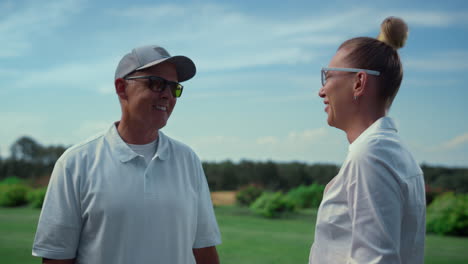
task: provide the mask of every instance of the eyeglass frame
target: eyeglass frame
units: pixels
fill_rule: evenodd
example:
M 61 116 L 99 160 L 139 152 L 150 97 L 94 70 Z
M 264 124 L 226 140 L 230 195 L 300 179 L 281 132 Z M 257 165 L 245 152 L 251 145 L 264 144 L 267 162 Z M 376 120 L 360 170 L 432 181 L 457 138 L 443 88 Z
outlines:
M 353 73 L 364 72 L 371 75 L 377 76 L 381 75 L 379 71 L 363 69 L 355 68 L 335 68 L 323 67 L 321 70 L 321 80 L 322 86 L 325 86 L 326 82 L 326 72 L 331 71 L 335 71 L 348 72 Z
M 180 98 L 182 94 L 184 86 L 178 82 L 170 81 L 158 76 L 131 76 L 130 77 L 126 77 L 122 78 L 125 80 L 146 79 L 149 81 L 148 86 L 149 89 L 154 92 L 162 92 L 167 88 L 169 84 L 175 84 L 175 85 L 171 87 L 171 94 L 176 98 Z M 162 88 L 155 87 L 152 82 L 157 80 L 161 80 L 163 83 Z M 177 96 L 176 92 L 180 90 L 180 94 Z

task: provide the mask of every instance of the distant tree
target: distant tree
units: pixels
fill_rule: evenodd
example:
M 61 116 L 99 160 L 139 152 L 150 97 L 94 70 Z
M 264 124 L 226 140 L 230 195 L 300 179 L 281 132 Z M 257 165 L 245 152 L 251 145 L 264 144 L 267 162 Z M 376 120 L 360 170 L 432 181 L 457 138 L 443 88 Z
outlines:
M 310 165 L 298 162 L 284 163 L 272 162 L 274 161 L 259 162 L 243 160 L 238 163 L 234 163 L 231 161 L 225 161 L 217 163 L 209 162 L 204 162 L 203 167 L 211 190 L 237 190 L 241 187 L 251 184 L 256 184 L 264 187 L 265 189 L 273 191 L 287 191 L 300 185 L 308 185 L 315 183 L 324 185 L 337 174 L 339 169 L 336 165 L 322 164 Z
M 65 146 L 50 146 L 44 147 L 31 137 L 24 136 L 15 141 L 10 148 L 11 155 L 9 158 L 5 159 L 0 162 L 0 179 L 12 176 L 24 179 L 28 178 L 33 179 L 42 176 L 50 174 L 56 161 L 65 150 Z
M 39 159 L 41 163 L 48 165 L 54 164 L 63 153 L 66 149 L 66 147 L 62 146 L 58 145 L 60 146 L 51 146 L 45 147 L 41 149 L 40 156 L 37 158 Z
M 239 185 L 237 179 L 236 166 L 232 161 L 227 160 L 219 163 L 212 163 L 204 162 L 202 163 L 209 186 L 210 184 L 210 189 L 215 190 L 236 190 Z
M 468 168 L 451 168 L 439 166 L 430 166 L 426 164 L 422 164 L 421 167 L 423 171 L 426 184 L 432 188 L 439 188 L 448 191 L 453 191 L 457 193 L 468 193 Z
M 306 170 L 306 164 L 297 162 L 290 163 L 282 163 L 278 164 L 278 169 L 279 181 L 280 189 L 284 191 L 288 190 L 300 185 L 310 185 L 313 181 L 312 177 L 308 177 Z
M 278 190 L 281 189 L 281 185 L 279 181 L 279 173 L 278 169 L 277 164 L 272 161 L 269 161 L 265 163 L 259 163 L 258 174 L 261 182 L 262 182 L 266 189 L 274 190 Z
M 4 160 L 0 157 L 0 180 L 6 177 L 7 176 L 3 177 L 1 176 L 4 176 L 6 174 L 5 165 L 5 164 Z
M 318 183 L 316 184 L 326 185 L 331 179 L 337 175 L 339 171 L 339 167 L 337 165 L 327 164 L 315 164 L 310 166 L 309 167 L 308 165 L 306 169 L 308 177 L 311 177 L 312 181 L 312 183 Z
M 309 164 L 298 162 L 279 162 L 269 161 L 265 162 L 242 160 L 237 163 L 227 160 L 220 162 L 203 162 L 203 167 L 211 190 L 237 190 L 243 186 L 254 184 L 262 186 L 267 190 L 286 192 L 298 186 L 316 184 L 325 185 L 338 174 L 340 167 L 333 164 Z M 0 180 L 10 176 L 15 176 L 22 179 L 35 178 L 50 174 L 56 161 L 67 148 L 60 145 L 43 146 L 31 137 L 24 136 L 15 141 L 10 148 L 10 157 L 0 157 Z M 453 191 L 457 193 L 468 193 L 468 168 L 452 168 L 440 166 L 431 166 L 427 164 L 421 164 L 427 188 L 445 191 Z
M 41 150 L 42 152 L 42 146 L 39 144 L 33 139 L 29 137 L 25 136 L 20 138 L 14 142 L 10 149 L 11 153 L 11 158 L 14 160 L 20 160 L 34 163 L 38 160 L 36 160 L 40 155 Z

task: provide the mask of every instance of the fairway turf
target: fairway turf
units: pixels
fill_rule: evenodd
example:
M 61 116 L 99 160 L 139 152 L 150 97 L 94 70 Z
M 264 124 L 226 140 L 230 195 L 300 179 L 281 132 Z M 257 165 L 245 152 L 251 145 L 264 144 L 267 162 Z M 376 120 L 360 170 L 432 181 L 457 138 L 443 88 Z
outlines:
M 312 243 L 315 219 L 315 211 L 306 211 L 280 219 L 271 220 L 255 216 L 246 208 L 240 208 L 236 206 L 218 206 L 215 210 L 220 227 L 223 243 L 217 247 L 222 264 L 277 263 L 287 264 L 294 263 L 307 263 L 310 247 Z M 31 248 L 40 210 L 24 207 L 22 208 L 0 208 L 0 264 L 19 264 L 40 263 L 40 259 L 31 256 Z M 468 238 L 446 237 L 431 235 L 427 235 L 426 243 L 425 264 L 468 264 Z
M 255 216 L 251 214 L 247 208 L 239 208 L 234 206 L 228 207 L 216 207 L 216 213 L 219 225 L 221 230 L 223 243 L 217 247 L 222 264 L 239 263 L 247 264 L 268 263 L 307 263 L 310 248 L 313 238 L 315 213 L 292 215 L 284 219 L 278 219 L 272 220 Z
M 0 208 L 0 264 L 16 264 L 41 263 L 40 259 L 36 258 L 31 255 L 33 241 L 38 219 L 39 218 L 40 210 L 26 207 L 18 208 Z

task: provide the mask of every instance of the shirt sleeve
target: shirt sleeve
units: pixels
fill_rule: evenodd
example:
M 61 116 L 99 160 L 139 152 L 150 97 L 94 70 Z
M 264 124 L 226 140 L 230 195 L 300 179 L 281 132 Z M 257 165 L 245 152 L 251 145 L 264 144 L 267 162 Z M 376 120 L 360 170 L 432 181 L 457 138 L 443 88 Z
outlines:
M 212 203 L 208 184 L 200 161 L 198 159 L 198 169 L 197 174 L 199 178 L 198 199 L 197 226 L 195 241 L 194 240 L 193 248 L 201 248 L 214 246 L 221 243 L 221 238 L 219 228 L 215 216 Z
M 403 199 L 399 182 L 392 168 L 381 155 L 376 155 L 371 153 L 367 153 L 350 162 L 349 174 L 349 181 L 347 187 L 349 212 L 352 223 L 352 235 L 348 263 L 401 263 L 400 256 L 400 240 Z
M 71 259 L 75 257 L 79 239 L 81 223 L 79 199 L 79 191 L 77 177 L 72 177 L 63 164 L 59 160 L 55 166 L 51 176 L 38 224 L 32 251 L 32 256 L 54 259 Z

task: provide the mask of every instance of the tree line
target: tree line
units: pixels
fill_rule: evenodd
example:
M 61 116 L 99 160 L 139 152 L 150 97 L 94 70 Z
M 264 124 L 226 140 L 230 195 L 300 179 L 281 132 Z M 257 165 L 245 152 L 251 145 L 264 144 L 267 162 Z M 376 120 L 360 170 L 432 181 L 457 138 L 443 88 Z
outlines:
M 220 162 L 203 162 L 203 167 L 209 184 L 212 191 L 227 190 L 237 190 L 242 187 L 251 184 L 259 185 L 266 189 L 286 191 L 301 185 L 309 185 L 314 183 L 324 185 L 328 183 L 339 171 L 339 166 L 334 164 L 310 164 L 299 162 L 283 162 L 265 161 L 265 162 L 245 160 L 234 162 L 227 160 Z M 62 145 L 45 146 L 30 137 L 21 137 L 10 146 L 10 156 L 6 158 L 0 158 L 0 180 L 9 177 L 15 177 L 28 180 L 33 182 L 38 179 L 49 176 L 57 160 L 67 147 Z M 454 168 L 422 164 L 421 167 L 424 173 L 426 184 L 432 188 L 442 191 L 450 190 L 459 193 L 468 193 L 468 168 Z

